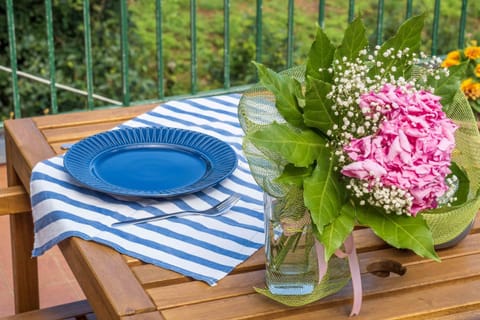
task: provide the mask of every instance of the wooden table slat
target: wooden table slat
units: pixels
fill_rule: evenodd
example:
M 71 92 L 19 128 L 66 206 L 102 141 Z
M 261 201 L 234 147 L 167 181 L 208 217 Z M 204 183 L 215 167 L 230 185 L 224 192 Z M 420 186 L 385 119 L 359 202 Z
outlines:
M 155 311 L 153 312 L 151 312 L 134 315 L 126 316 L 120 318 L 123 320 L 163 320 L 165 319 L 159 312 Z
M 81 127 L 67 127 L 51 129 L 44 130 L 43 133 L 45 137 L 50 144 L 59 143 L 72 142 L 77 141 L 82 139 L 111 129 L 123 123 L 123 121 L 109 121 L 107 122 L 85 125 Z
M 472 306 L 480 308 L 480 276 L 473 279 L 443 282 L 434 286 L 417 287 L 410 290 L 397 290 L 384 294 L 368 295 L 364 297 L 361 314 L 354 318 L 360 320 L 417 319 L 421 316 L 430 316 L 424 319 L 436 319 L 433 317 L 464 310 Z M 203 303 L 162 310 L 167 320 L 173 320 L 190 318 L 200 320 L 261 319 L 317 320 L 322 319 L 347 319 L 351 308 L 351 300 L 343 289 L 340 293 L 345 299 L 338 301 L 332 301 L 334 297 L 315 303 L 303 308 L 289 308 L 257 294 L 252 294 Z
M 367 266 L 372 263 L 380 261 L 392 260 L 400 263 L 408 269 L 409 266 L 420 263 L 425 263 L 424 259 L 406 250 L 399 250 L 391 248 L 387 249 L 373 251 L 360 254 L 359 257 L 362 273 L 367 273 Z M 480 234 L 472 234 L 456 246 L 448 249 L 438 250 L 437 253 L 442 261 L 448 259 L 471 255 L 480 255 L 480 248 L 478 245 L 480 242 Z
M 424 319 L 433 320 L 448 314 L 452 314 L 461 313 L 472 308 L 477 308 L 477 318 L 473 319 L 478 319 L 478 309 L 480 306 L 480 290 L 478 290 L 480 283 L 480 278 L 475 278 L 467 281 L 463 280 L 443 283 L 439 285 L 416 288 L 413 290 L 399 291 L 386 295 L 377 295 L 365 298 L 362 307 L 361 314 L 354 318 L 360 320 L 413 320 Z M 309 310 L 302 312 L 300 318 L 298 313 L 286 316 L 281 316 L 275 319 L 288 320 L 294 320 L 298 319 L 307 320 L 313 320 L 324 319 L 335 320 L 346 319 L 351 307 L 344 305 L 337 305 L 336 308 Z M 451 317 L 446 319 L 456 319 Z
M 39 129 L 44 130 L 53 128 L 72 127 L 80 127 L 86 124 L 90 124 L 101 123 L 109 121 L 125 121 L 148 111 L 160 104 L 156 103 L 154 104 L 148 104 L 123 108 L 122 107 L 84 112 L 79 112 L 42 116 L 33 118 Z
M 222 280 L 221 283 L 213 287 L 209 286 L 203 282 L 193 281 L 186 283 L 176 284 L 158 288 L 148 289 L 147 291 L 155 303 L 163 308 L 169 308 L 189 304 L 195 304 L 207 301 L 219 300 L 220 299 L 254 293 L 254 287 L 264 287 L 265 271 L 259 270 L 246 273 L 232 275 Z
M 21 184 L 16 186 L 5 188 L 0 188 L 0 215 L 8 215 L 18 213 L 29 212 L 31 207 L 30 204 L 30 200 L 29 196 Z
M 163 286 L 167 284 L 181 283 L 182 282 L 190 281 L 189 278 L 178 273 L 171 271 L 149 264 L 132 265 L 131 267 L 136 276 L 145 288 L 151 288 L 157 286 Z M 264 252 L 263 248 L 256 252 L 248 259 L 236 267 L 231 274 L 235 274 L 255 270 L 263 270 L 265 266 Z
M 477 320 L 480 318 L 479 315 L 479 311 L 474 307 L 479 305 L 476 304 L 472 304 L 467 306 L 463 306 L 461 310 L 457 308 L 451 311 L 454 313 L 447 314 L 442 316 L 435 316 L 435 320 Z M 420 317 L 417 319 L 424 320 L 428 320 L 432 319 L 432 315 L 427 315 L 425 316 Z

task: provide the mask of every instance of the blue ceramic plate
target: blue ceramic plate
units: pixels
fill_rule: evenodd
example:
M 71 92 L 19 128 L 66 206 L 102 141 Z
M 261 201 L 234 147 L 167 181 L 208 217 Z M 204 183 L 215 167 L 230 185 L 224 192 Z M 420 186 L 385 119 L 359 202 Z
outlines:
M 92 189 L 115 195 L 146 197 L 172 197 L 196 192 L 216 184 L 230 175 L 237 166 L 237 158 L 235 152 L 228 144 L 214 137 L 193 131 L 163 127 L 158 128 L 141 128 L 113 130 L 95 135 L 76 143 L 66 154 L 64 158 L 64 165 L 67 171 L 80 183 Z

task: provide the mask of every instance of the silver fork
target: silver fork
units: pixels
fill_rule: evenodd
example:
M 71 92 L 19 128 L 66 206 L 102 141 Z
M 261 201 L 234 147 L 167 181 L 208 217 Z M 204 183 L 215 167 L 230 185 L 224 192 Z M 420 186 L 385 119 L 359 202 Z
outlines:
M 125 225 L 136 224 L 161 220 L 173 217 L 179 217 L 198 214 L 199 215 L 216 216 L 221 215 L 225 213 L 231 209 L 237 202 L 240 198 L 240 195 L 234 194 L 210 208 L 205 210 L 198 210 L 184 211 L 166 214 L 159 216 L 155 216 L 143 218 L 129 220 L 116 222 L 111 225 L 113 227 L 123 226 Z

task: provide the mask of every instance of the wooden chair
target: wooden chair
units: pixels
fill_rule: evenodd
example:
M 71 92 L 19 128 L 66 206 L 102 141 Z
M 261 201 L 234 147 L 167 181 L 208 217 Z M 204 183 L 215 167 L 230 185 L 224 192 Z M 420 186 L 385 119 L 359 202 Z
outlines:
M 12 320 L 15 319 L 46 320 L 65 319 L 82 319 L 87 320 L 96 319 L 89 304 L 86 300 L 79 301 L 42 309 L 38 309 L 39 305 L 38 276 L 37 265 L 35 257 L 28 262 L 22 263 L 18 257 L 11 260 L 14 261 L 13 272 L 25 274 L 25 278 L 18 274 L 15 275 L 14 290 L 20 290 L 28 292 L 31 296 L 30 302 L 18 301 L 17 295 L 15 295 L 15 307 L 17 314 L 3 318 Z M 20 229 L 26 241 L 17 242 L 12 240 L 12 256 L 15 256 L 19 251 L 32 250 L 24 246 L 29 246 L 33 247 L 33 224 L 30 213 L 31 209 L 29 196 L 22 186 L 14 186 L 6 188 L 0 188 L 0 215 L 10 215 L 11 223 L 16 224 L 21 223 L 26 221 L 25 228 Z M 37 283 L 30 283 L 18 280 L 23 278 Z

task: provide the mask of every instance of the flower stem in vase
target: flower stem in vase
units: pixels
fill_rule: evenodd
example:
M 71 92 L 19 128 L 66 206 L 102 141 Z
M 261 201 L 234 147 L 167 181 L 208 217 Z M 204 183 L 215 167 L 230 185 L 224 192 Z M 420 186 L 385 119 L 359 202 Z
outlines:
M 265 199 L 266 217 L 266 280 L 267 286 L 272 294 L 283 295 L 304 295 L 312 293 L 318 281 L 318 268 L 317 259 L 314 248 L 314 237 L 308 212 L 302 211 L 305 214 L 299 219 L 294 219 L 290 212 L 286 211 L 289 207 L 282 205 L 282 200 L 276 199 L 266 195 Z M 271 214 L 274 212 L 281 208 L 282 210 L 281 214 Z

